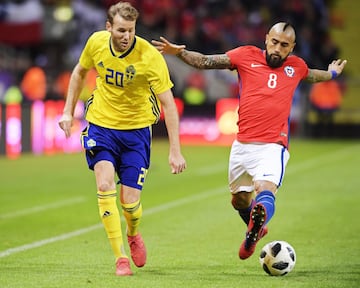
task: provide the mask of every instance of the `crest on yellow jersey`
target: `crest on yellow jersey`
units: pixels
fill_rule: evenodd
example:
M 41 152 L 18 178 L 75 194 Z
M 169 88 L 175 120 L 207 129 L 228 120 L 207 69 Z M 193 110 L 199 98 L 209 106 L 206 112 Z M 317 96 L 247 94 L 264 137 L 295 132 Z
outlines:
M 136 70 L 134 66 L 132 65 L 131 65 L 127 67 L 126 70 L 126 78 L 127 82 L 131 82 L 133 79 L 136 73 Z

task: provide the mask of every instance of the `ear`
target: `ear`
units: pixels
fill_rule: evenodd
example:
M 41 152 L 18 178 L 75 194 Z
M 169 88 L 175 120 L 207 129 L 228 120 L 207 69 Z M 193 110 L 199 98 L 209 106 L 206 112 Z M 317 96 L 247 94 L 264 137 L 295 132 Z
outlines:
M 294 42 L 291 48 L 290 52 L 293 52 L 293 50 L 295 47 L 296 43 Z
M 268 43 L 269 34 L 266 34 L 265 43 L 266 46 Z
M 106 30 L 109 32 L 111 32 L 112 25 L 111 24 L 109 21 L 106 21 Z

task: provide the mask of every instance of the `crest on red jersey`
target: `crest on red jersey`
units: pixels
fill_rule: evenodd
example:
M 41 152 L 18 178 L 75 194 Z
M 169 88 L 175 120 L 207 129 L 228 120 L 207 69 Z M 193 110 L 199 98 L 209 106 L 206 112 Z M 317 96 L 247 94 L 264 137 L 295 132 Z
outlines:
M 295 72 L 294 68 L 291 66 L 286 66 L 284 69 L 285 74 L 289 77 L 293 77 Z

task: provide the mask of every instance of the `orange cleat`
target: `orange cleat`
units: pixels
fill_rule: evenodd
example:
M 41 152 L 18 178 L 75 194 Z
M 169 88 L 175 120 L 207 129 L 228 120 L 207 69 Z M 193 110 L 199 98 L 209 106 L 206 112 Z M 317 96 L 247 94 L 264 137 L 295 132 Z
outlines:
M 134 263 L 137 267 L 142 267 L 145 265 L 146 261 L 146 257 L 147 253 L 146 252 L 146 248 L 140 233 L 139 233 L 135 236 L 128 236 L 128 241 L 130 248 L 131 256 Z
M 122 258 L 118 258 L 118 259 L 116 262 L 116 275 L 119 276 L 129 276 L 133 275 L 133 274 L 130 268 L 130 264 L 129 259 L 125 257 L 120 257 Z

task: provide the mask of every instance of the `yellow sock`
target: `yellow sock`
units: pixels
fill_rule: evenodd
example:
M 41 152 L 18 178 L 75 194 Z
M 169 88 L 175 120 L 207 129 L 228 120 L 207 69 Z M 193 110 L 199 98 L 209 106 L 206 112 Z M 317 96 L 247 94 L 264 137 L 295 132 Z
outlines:
M 104 192 L 100 191 L 97 192 L 99 212 L 100 216 L 111 245 L 113 252 L 117 260 L 120 257 L 127 257 L 124 248 L 121 227 L 121 222 L 118 208 L 116 202 L 117 198 L 117 194 L 116 190 L 111 190 L 113 191 L 108 191 Z
M 125 216 L 127 223 L 127 234 L 130 236 L 135 236 L 138 232 L 138 226 L 139 226 L 142 215 L 142 206 L 140 202 L 140 200 L 137 201 L 133 203 L 127 203 L 129 204 L 122 203 L 123 215 Z

